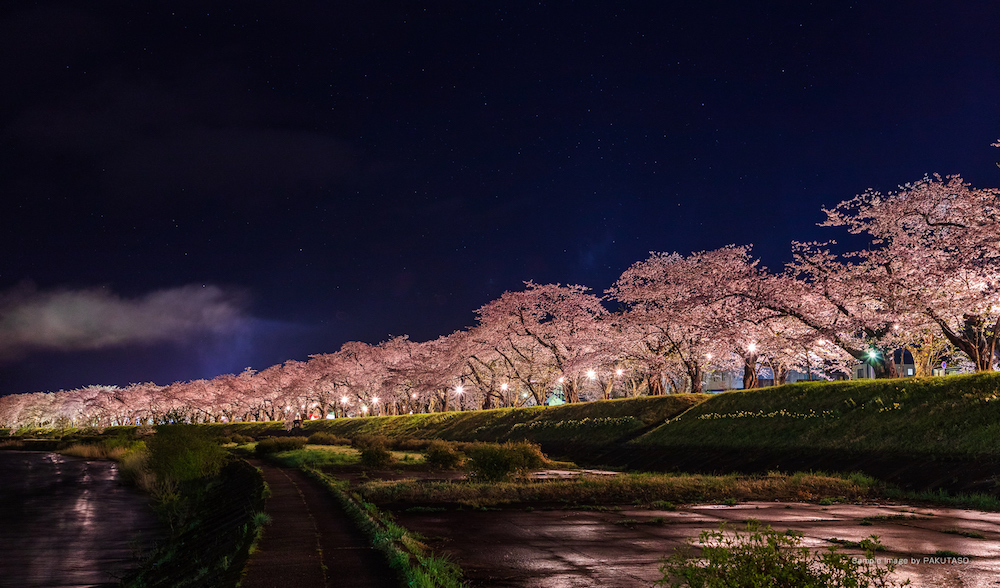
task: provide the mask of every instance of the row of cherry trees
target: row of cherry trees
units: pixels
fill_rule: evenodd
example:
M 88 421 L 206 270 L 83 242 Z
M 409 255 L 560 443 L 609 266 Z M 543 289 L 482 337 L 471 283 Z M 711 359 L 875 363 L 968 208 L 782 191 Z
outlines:
M 11 427 L 34 425 L 108 425 L 142 422 L 216 422 L 397 414 L 543 404 L 555 392 L 567 401 L 702 390 L 702 381 L 714 372 L 742 372 L 744 388 L 757 387 L 762 376 L 781 384 L 793 369 L 812 379 L 838 377 L 859 361 L 869 364 L 877 377 L 897 377 L 894 353 L 904 348 L 912 355 L 917 375 L 928 375 L 941 360 L 964 361 L 972 370 L 994 370 L 1000 326 L 1000 190 L 973 188 L 957 177 L 929 177 L 888 194 L 869 191 L 826 211 L 825 223 L 867 238 L 868 246 L 854 251 L 837 251 L 835 243 L 794 243 L 793 260 L 781 273 L 762 268 L 746 246 L 734 246 L 688 255 L 656 253 L 630 267 L 601 297 L 580 286 L 526 284 L 524 290 L 508 293 L 478 309 L 476 326 L 428 342 L 415 342 L 401 336 L 376 345 L 350 341 L 336 352 L 233 375 L 161 386 L 147 382 L 126 387 L 94 386 L 68 391 L 14 395 L 0 398 L 0 425 Z

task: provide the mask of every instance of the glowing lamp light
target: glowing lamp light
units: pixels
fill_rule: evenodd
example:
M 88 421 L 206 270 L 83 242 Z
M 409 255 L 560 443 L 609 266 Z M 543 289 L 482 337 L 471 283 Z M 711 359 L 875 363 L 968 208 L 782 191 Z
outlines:
M 372 404 L 376 404 L 379 402 L 379 398 L 377 397 L 373 397 L 371 400 Z
M 411 396 L 412 398 L 412 399 L 416 400 L 418 398 L 418 394 L 414 392 Z
M 624 370 L 620 368 L 615 371 L 617 376 L 622 376 L 624 372 Z
M 361 408 L 363 413 L 367 413 L 368 411 L 368 407 L 365 405 L 364 404 Z
M 557 382 L 561 384 L 564 383 L 565 378 L 563 377 L 559 377 L 561 378 L 558 378 Z
M 346 404 L 349 402 L 349 398 L 346 396 L 342 396 L 341 401 L 342 404 Z
M 711 353 L 706 353 L 705 357 L 707 358 L 705 359 L 711 360 L 713 356 L 713 354 Z
M 588 370 L 587 373 L 587 377 L 592 380 L 595 380 L 597 377 L 596 372 L 593 370 Z
M 868 350 L 867 354 L 869 358 L 874 359 L 878 357 L 878 353 L 874 350 Z
M 456 386 L 455 391 L 456 394 L 459 395 L 463 394 L 464 390 L 464 387 L 460 385 L 461 386 Z
M 757 345 L 754 343 L 750 343 L 747 348 L 749 352 L 754 353 L 757 349 Z
M 507 383 L 503 383 L 502 385 L 501 383 L 500 389 L 503 391 L 507 391 L 509 387 Z

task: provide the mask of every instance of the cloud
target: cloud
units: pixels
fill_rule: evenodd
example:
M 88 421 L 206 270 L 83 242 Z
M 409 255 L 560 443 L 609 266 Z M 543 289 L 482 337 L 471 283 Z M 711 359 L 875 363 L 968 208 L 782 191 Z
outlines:
M 124 346 L 184 341 L 194 337 L 230 334 L 240 329 L 246 321 L 241 296 L 218 287 L 195 285 L 155 291 L 133 299 L 126 299 L 104 289 L 38 291 L 31 284 L 0 293 L 0 359 L 13 360 L 35 351 L 72 351 L 104 349 Z

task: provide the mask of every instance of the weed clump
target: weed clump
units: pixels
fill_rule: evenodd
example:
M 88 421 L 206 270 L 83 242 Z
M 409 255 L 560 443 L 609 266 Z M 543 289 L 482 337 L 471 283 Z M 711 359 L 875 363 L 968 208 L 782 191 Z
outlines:
M 288 437 L 269 437 L 258 442 L 255 448 L 255 452 L 259 455 L 303 449 L 307 442 L 307 438 L 302 436 L 290 436 Z
M 862 559 L 838 552 L 836 548 L 814 553 L 807 547 L 801 546 L 801 533 L 781 533 L 752 519 L 747 522 L 745 533 L 727 531 L 724 524 L 716 531 L 703 531 L 697 542 L 701 556 L 693 557 L 691 544 L 686 550 L 678 550 L 669 558 L 664 559 L 660 568 L 663 577 L 655 584 L 675 588 L 731 587 L 752 586 L 787 586 L 823 588 L 865 588 L 907 586 L 911 582 L 896 583 L 889 576 L 896 569 L 893 563 L 880 564 L 873 556 L 880 546 L 877 535 L 861 541 L 858 546 L 865 550 L 866 556 Z
M 479 444 L 472 447 L 467 453 L 470 472 L 470 478 L 479 481 L 493 482 L 506 480 L 523 474 L 532 469 L 542 467 L 547 461 L 539 446 L 528 442 L 508 442 L 501 445 L 493 444 Z
M 424 461 L 430 466 L 437 469 L 453 469 L 459 466 L 463 462 L 463 457 L 453 443 L 442 441 L 432 441 L 426 448 L 424 454 Z

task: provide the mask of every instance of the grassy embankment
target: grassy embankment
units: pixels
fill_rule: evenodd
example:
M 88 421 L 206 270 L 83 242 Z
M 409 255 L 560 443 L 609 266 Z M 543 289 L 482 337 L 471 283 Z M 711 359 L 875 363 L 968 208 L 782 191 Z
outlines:
M 323 432 L 350 439 L 372 435 L 384 436 L 393 442 L 438 439 L 468 442 L 497 442 L 525 440 L 543 445 L 580 446 L 594 448 L 628 439 L 648 428 L 680 414 L 692 406 L 705 400 L 709 395 L 682 394 L 656 397 L 644 397 L 546 407 L 510 408 L 439 413 L 307 421 L 301 426 L 306 435 Z M 285 433 L 281 422 L 202 425 L 222 436 L 236 434 L 257 437 Z
M 802 449 L 884 454 L 919 454 L 957 458 L 1000 457 L 1000 374 L 990 373 L 929 378 L 799 383 L 772 388 L 722 393 L 632 441 L 634 447 L 687 447 L 696 446 L 735 449 L 797 450 Z

